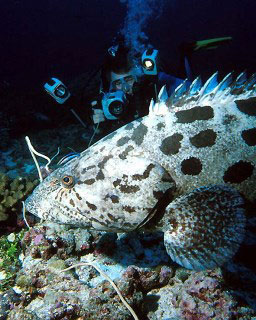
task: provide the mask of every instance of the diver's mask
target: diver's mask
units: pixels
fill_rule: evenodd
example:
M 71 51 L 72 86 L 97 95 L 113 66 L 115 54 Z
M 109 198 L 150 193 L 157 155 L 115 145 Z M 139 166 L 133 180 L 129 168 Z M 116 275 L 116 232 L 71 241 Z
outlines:
M 122 90 L 118 90 L 113 92 L 107 93 L 103 96 L 102 103 L 102 108 L 106 119 L 111 120 L 117 120 L 121 118 L 126 113 L 127 109 L 128 101 L 125 94 Z
M 134 84 L 137 80 L 137 77 L 131 72 L 124 74 L 117 74 L 113 72 L 111 72 L 111 76 L 110 91 L 117 91 L 121 90 L 125 93 L 128 94 L 132 94 L 132 89 Z
M 49 94 L 55 99 L 57 103 L 62 104 L 71 96 L 71 94 L 67 88 L 59 79 L 55 78 L 51 78 L 48 82 L 44 84 L 44 88 L 48 94 Z

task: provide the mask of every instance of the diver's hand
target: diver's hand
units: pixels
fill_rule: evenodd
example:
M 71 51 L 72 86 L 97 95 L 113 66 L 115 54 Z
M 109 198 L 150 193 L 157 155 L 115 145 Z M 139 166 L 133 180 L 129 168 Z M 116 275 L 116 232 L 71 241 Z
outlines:
M 101 123 L 99 122 L 104 122 L 105 120 L 105 119 L 104 115 L 103 110 L 99 109 L 93 109 L 93 116 L 92 116 L 94 124 Z

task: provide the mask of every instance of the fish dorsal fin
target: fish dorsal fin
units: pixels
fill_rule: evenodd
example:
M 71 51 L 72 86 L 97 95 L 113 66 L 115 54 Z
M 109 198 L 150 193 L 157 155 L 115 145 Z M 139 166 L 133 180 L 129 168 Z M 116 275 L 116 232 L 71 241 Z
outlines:
M 200 90 L 202 86 L 202 82 L 201 77 L 197 77 L 192 83 L 190 86 L 189 91 L 188 89 L 188 93 L 191 97 L 192 96 L 200 91 Z
M 149 116 L 152 115 L 162 115 L 160 116 L 166 115 L 169 111 L 167 104 L 165 101 L 160 101 L 156 103 L 155 103 L 153 99 L 152 98 L 150 103 L 149 110 Z
M 235 86 L 235 88 L 242 88 L 240 87 L 244 85 L 243 84 L 247 81 L 247 74 L 244 70 L 244 72 L 240 73 L 236 79 L 234 84 Z
M 212 92 L 218 85 L 218 79 L 217 81 L 218 72 L 215 72 L 206 82 L 202 88 L 201 87 L 199 99 L 203 96 L 204 96 Z
M 232 82 L 232 76 L 233 72 L 229 72 L 231 73 L 227 74 L 219 84 L 216 89 L 216 91 L 223 91 L 229 87 Z
M 217 86 L 214 90 L 211 95 L 212 95 L 212 100 L 217 97 L 219 98 L 229 94 L 231 90 L 232 76 L 233 73 L 232 72 L 228 74 L 223 78 L 223 79 Z
M 219 99 L 229 99 L 233 100 L 242 99 L 247 99 L 256 95 L 256 73 L 254 74 L 247 80 L 245 72 L 242 72 L 232 83 L 232 72 L 228 74 L 218 84 L 217 77 L 218 73 L 216 72 L 210 77 L 202 87 L 200 77 L 196 78 L 188 88 L 186 81 L 179 85 L 170 97 L 169 99 L 165 87 L 162 88 L 158 96 L 159 102 L 156 103 L 152 100 L 150 104 L 149 111 L 150 114 L 160 115 L 164 115 L 173 110 L 176 112 L 175 108 L 186 108 L 192 105 L 199 105 L 203 103 L 210 103 L 215 101 L 219 101 Z
M 242 72 L 236 79 L 232 85 L 232 89 L 231 93 L 235 95 L 243 94 L 250 95 L 253 93 L 255 94 L 256 86 L 256 73 L 252 74 L 250 78 L 248 80 L 247 77 L 246 72 Z
M 169 102 L 172 104 L 174 104 L 183 96 L 186 91 L 187 93 L 187 85 L 188 87 L 187 82 L 189 80 L 185 79 L 175 90 L 172 94 L 169 99 Z
M 158 95 L 158 101 L 161 102 L 166 102 L 169 97 L 168 98 L 168 94 L 165 84 L 161 89 Z
M 252 74 L 251 76 L 245 84 L 244 88 L 245 90 L 249 90 L 253 89 L 254 85 L 255 87 L 256 79 L 256 73 Z

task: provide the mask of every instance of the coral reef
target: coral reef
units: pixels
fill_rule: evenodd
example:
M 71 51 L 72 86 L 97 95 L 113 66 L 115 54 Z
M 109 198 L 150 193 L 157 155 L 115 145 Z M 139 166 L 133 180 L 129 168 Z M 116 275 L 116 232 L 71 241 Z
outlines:
M 27 178 L 18 177 L 14 179 L 10 179 L 6 174 L 0 172 L 0 221 L 5 221 L 11 216 L 9 215 L 14 215 L 16 211 L 21 211 L 21 201 L 25 199 L 33 190 L 38 183 L 38 180 L 31 181 Z
M 113 280 L 124 298 L 140 319 L 156 320 L 163 319 L 181 320 L 210 319 L 228 320 L 235 319 L 254 319 L 256 311 L 247 304 L 241 297 L 237 298 L 234 292 L 234 287 L 231 291 L 225 281 L 222 270 L 218 268 L 211 271 L 196 272 L 182 268 L 171 262 L 164 249 L 162 238 L 162 234 L 119 234 L 91 231 L 45 222 L 34 226 L 27 231 L 21 241 L 17 241 L 23 251 L 22 263 L 12 287 L 2 294 L 3 312 L 9 320 L 24 319 L 53 320 L 66 319 L 113 320 L 111 319 L 128 320 L 134 319 L 108 280 L 91 265 L 95 265 Z M 65 272 L 61 270 L 79 263 L 88 263 Z
M 24 230 L 20 231 L 22 232 L 16 233 L 12 233 L 7 236 L 7 235 L 1 237 L 0 240 L 0 293 L 10 288 L 14 285 L 16 275 L 21 265 L 21 261 L 19 260 L 19 256 L 21 253 L 21 249 L 20 242 L 24 234 Z

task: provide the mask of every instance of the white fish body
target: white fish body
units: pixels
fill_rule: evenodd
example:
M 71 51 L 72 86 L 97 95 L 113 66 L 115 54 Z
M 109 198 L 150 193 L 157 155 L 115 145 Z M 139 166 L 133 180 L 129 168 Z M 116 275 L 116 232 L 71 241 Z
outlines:
M 241 77 L 231 84 L 230 74 L 217 86 L 214 74 L 202 88 L 197 88 L 196 79 L 185 94 L 182 86 L 176 90 L 172 97 L 167 97 L 165 89 L 161 90 L 158 104 L 150 104 L 150 111 L 148 116 L 128 124 L 107 136 L 82 153 L 79 158 L 74 159 L 55 171 L 40 184 L 26 201 L 27 210 L 43 219 L 82 227 L 114 232 L 145 231 L 163 230 L 166 250 L 174 261 L 188 268 L 197 269 L 213 268 L 222 264 L 233 256 L 243 239 L 245 224 L 245 216 L 242 207 L 244 197 L 251 201 L 256 201 L 256 102 L 255 77 L 241 83 Z

